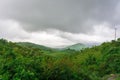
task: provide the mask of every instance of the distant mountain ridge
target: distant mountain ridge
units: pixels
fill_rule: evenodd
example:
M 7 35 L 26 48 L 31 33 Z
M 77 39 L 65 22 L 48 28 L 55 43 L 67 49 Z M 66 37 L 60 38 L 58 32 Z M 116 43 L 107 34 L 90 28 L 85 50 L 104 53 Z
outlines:
M 44 50 L 63 50 L 68 49 L 77 50 L 75 51 L 81 50 L 88 47 L 90 46 L 80 43 L 75 44 L 62 48 L 54 48 L 46 47 L 46 46 L 33 43 L 27 42 L 18 42 L 15 44 L 25 47 L 36 48 Z
M 33 43 L 27 42 L 17 42 L 16 44 L 24 47 L 37 48 L 43 50 L 50 50 L 52 48 L 48 47 L 41 45 Z
M 87 45 L 80 43 L 76 43 L 78 44 L 75 44 L 65 47 L 65 49 L 69 49 L 78 50 L 76 51 L 81 50 L 88 47 Z

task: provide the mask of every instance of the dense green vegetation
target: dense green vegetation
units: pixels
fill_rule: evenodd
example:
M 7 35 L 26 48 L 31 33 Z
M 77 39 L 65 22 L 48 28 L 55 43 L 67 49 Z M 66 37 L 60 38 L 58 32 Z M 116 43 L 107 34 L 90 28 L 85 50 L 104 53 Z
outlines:
M 62 51 L 49 49 L 41 49 L 37 47 L 33 47 L 20 45 L 18 43 L 8 42 L 7 40 L 1 39 L 0 40 L 0 80 L 103 80 L 101 79 L 106 80 L 106 76 L 110 76 L 111 74 L 117 76 L 116 80 L 119 80 L 120 78 L 119 73 L 120 75 L 120 39 L 119 39 L 116 41 L 106 42 L 102 44 L 99 46 L 95 46 L 91 48 L 87 48 L 83 50 L 79 51 L 76 51 L 68 49 Z

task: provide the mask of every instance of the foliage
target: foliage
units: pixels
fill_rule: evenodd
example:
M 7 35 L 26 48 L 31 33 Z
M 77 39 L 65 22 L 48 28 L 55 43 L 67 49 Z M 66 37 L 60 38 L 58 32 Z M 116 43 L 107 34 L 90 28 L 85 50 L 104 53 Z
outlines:
M 95 46 L 91 48 L 87 48 L 83 50 L 79 51 L 71 50 L 72 49 L 61 50 L 63 51 L 59 50 L 50 49 L 46 47 L 42 48 L 44 47 L 38 45 L 36 46 L 33 44 L 27 43 L 23 44 L 10 42 L 6 40 L 2 39 L 0 39 L 0 80 L 101 80 L 104 76 L 112 74 L 120 74 L 120 43 L 118 38 L 118 41 L 106 42 L 102 44 L 99 46 Z M 116 78 L 119 79 L 119 78 L 120 77 Z

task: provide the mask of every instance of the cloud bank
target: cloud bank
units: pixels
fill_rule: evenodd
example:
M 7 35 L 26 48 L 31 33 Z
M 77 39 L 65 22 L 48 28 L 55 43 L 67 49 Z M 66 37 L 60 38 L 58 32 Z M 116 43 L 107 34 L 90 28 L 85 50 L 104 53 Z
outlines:
M 114 39 L 114 28 L 115 26 L 119 28 L 120 22 L 120 10 L 119 12 L 120 6 L 120 1 L 118 0 L 0 0 L 0 37 L 6 38 L 10 40 L 19 41 L 27 41 L 34 42 L 52 47 L 53 47 L 72 44 L 80 42 L 86 42 L 84 43 L 95 42 L 100 42 L 107 41 L 113 39 Z M 118 30 L 118 37 L 120 36 Z

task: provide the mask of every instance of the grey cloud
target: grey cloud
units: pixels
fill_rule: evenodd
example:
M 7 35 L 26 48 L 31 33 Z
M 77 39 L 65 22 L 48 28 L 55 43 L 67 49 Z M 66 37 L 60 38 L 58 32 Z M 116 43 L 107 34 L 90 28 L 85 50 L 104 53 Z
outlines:
M 119 0 L 4 0 L 0 0 L 0 17 L 4 19 L 13 19 L 19 21 L 22 25 L 23 26 L 22 28 L 26 30 L 31 32 L 43 30 L 50 29 L 56 29 L 61 30 L 66 32 L 77 33 L 88 33 L 92 31 L 93 31 L 93 26 L 99 24 L 106 22 L 110 23 L 111 25 L 114 24 L 119 24 L 119 18 L 114 18 L 114 17 L 116 13 L 116 8 L 119 4 Z

